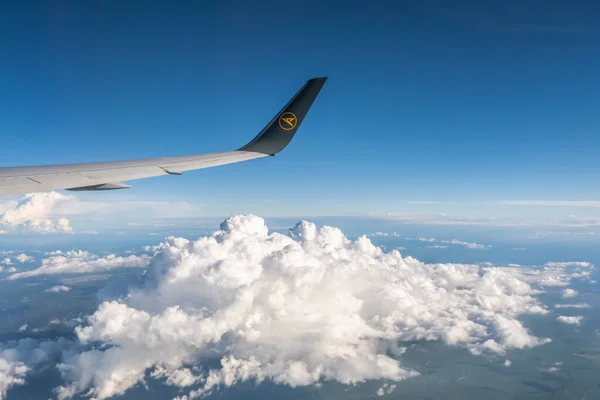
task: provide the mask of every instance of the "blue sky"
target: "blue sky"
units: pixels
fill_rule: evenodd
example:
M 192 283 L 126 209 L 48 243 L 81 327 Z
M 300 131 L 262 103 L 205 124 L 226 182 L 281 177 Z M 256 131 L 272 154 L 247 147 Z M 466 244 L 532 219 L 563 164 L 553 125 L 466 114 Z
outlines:
M 600 66 L 599 31 L 597 24 L 600 6 L 592 3 L 558 1 L 498 2 L 385 1 L 377 2 L 304 2 L 292 5 L 279 2 L 233 2 L 123 3 L 110 1 L 95 4 L 71 2 L 35 6 L 13 2 L 0 6 L 0 57 L 8 62 L 0 63 L 2 166 L 100 161 L 189 154 L 234 149 L 254 136 L 307 78 L 326 75 L 330 78 L 293 143 L 279 157 L 136 182 L 127 192 L 79 194 L 80 199 L 111 202 L 140 199 L 165 202 L 185 202 L 201 205 L 203 216 L 253 212 L 263 215 L 325 215 L 383 213 L 507 215 L 598 216 L 597 207 L 498 205 L 503 200 L 539 200 L 600 201 L 598 144 L 600 84 L 597 77 Z

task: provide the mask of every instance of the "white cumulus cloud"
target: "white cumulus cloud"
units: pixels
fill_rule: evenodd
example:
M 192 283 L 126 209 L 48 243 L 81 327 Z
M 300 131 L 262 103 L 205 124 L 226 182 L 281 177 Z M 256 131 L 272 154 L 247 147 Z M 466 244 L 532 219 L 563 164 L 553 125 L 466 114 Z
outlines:
M 567 324 L 580 325 L 583 317 L 581 316 L 558 316 L 557 321 Z
M 572 279 L 586 280 L 590 281 L 591 271 L 596 269 L 592 264 L 585 262 L 551 262 L 545 264 L 542 268 L 520 267 L 518 270 L 528 277 L 527 280 L 536 282 L 543 287 L 563 287 L 568 286 Z M 566 290 L 567 296 L 575 292 L 573 289 Z
M 44 233 L 72 233 L 72 229 L 70 225 L 69 220 L 65 218 L 51 219 L 50 214 L 62 203 L 72 200 L 72 197 L 63 195 L 56 192 L 50 192 L 46 193 L 36 193 L 23 196 L 22 201 L 10 203 L 7 209 L 0 215 L 0 226 L 4 226 L 8 229 L 30 231 Z
M 54 286 L 46 290 L 46 292 L 54 293 L 67 292 L 71 290 L 71 288 L 67 286 L 61 285 L 57 285 L 59 286 Z
M 107 345 L 63 359 L 60 370 L 67 383 L 57 391 L 60 399 L 84 393 L 98 400 L 121 394 L 143 380 L 147 373 L 179 387 L 196 386 L 187 396 L 192 399 L 220 385 L 230 386 L 238 382 L 267 380 L 292 386 L 302 386 L 328 380 L 349 384 L 371 379 L 399 380 L 416 375 L 416 371 L 403 367 L 399 359 L 403 350 L 397 343 L 419 340 L 434 340 L 467 348 L 476 354 L 487 352 L 502 354 L 508 349 L 520 349 L 547 343 L 549 339 L 535 337 L 519 322 L 519 316 L 526 313 L 548 313 L 535 296 L 535 274 L 524 275 L 517 269 L 461 264 L 425 264 L 411 257 L 404 257 L 396 250 L 387 253 L 374 246 L 365 235 L 351 242 L 339 229 L 327 226 L 318 229 L 314 224 L 302 220 L 286 235 L 269 233 L 262 218 L 248 215 L 229 217 L 214 234 L 197 240 L 169 237 L 163 245 L 156 247 L 143 285 L 132 289 L 121 300 L 104 302 L 88 320 L 88 324 L 77 328 L 76 333 L 82 345 L 101 342 Z M 208 356 L 220 358 L 220 366 L 205 370 L 193 369 Z
M 390 394 L 395 390 L 396 386 L 395 384 L 390 384 L 386 383 L 376 391 L 376 394 L 379 396 L 383 396 L 386 394 Z
M 563 298 L 572 298 L 577 296 L 578 294 L 578 292 L 572 289 L 568 288 L 563 290 L 562 295 Z
M 34 270 L 17 273 L 6 278 L 11 280 L 36 276 L 43 275 L 74 273 L 87 273 L 102 272 L 114 269 L 131 267 L 144 268 L 149 262 L 148 256 L 144 255 L 131 255 L 123 257 L 112 254 L 102 257 L 80 250 L 77 251 L 73 250 L 65 252 L 59 251 L 50 253 L 51 256 L 42 260 L 42 266 Z
M 16 256 L 15 255 L 15 259 L 21 263 L 24 263 L 29 262 L 34 260 L 34 258 L 24 253 L 21 253 Z

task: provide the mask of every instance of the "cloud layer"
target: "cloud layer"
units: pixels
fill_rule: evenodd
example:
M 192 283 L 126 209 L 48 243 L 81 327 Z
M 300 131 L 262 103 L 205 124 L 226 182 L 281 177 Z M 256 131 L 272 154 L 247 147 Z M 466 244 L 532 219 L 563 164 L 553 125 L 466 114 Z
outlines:
M 293 386 L 304 386 L 328 379 L 349 384 L 371 379 L 401 380 L 418 373 L 402 366 L 399 359 L 404 350 L 398 342 L 433 340 L 467 348 L 475 354 L 486 352 L 502 354 L 508 349 L 536 346 L 549 340 L 532 335 L 519 321 L 519 316 L 526 313 L 544 314 L 548 312 L 534 296 L 536 283 L 552 275 L 536 273 L 532 269 L 523 274 L 520 269 L 458 264 L 425 264 L 411 257 L 404 257 L 396 250 L 386 253 L 374 246 L 365 235 L 352 242 L 338 229 L 326 226 L 318 230 L 314 224 L 303 221 L 290 230 L 290 236 L 269 232 L 261 217 L 247 215 L 228 218 L 213 235 L 193 241 L 171 237 L 156 248 L 143 286 L 132 289 L 122 300 L 103 302 L 85 325 L 75 330 L 82 345 L 101 342 L 106 346 L 74 355 L 64 361 L 60 368 L 67 383 L 57 391 L 61 399 L 83 392 L 101 400 L 120 394 L 149 376 L 162 379 L 169 385 L 194 388 L 185 397 L 194 398 L 220 385 L 229 386 L 242 381 L 270 381 Z M 221 365 L 204 371 L 196 367 L 206 360 L 215 360 Z M 561 283 L 567 282 L 557 267 L 547 267 Z
M 6 343 L 0 343 L 0 400 L 4 399 L 9 388 L 16 385 L 23 385 L 27 374 L 33 369 L 56 363 L 67 349 L 74 350 L 74 342 L 62 338 L 55 341 L 38 341 L 34 339 L 28 338 L 15 341 L 10 341 Z
M 414 240 L 427 243 L 441 243 L 441 245 L 433 245 L 424 246 L 427 248 L 444 249 L 448 248 L 448 245 L 454 245 L 463 246 L 470 249 L 487 249 L 493 247 L 490 245 L 485 245 L 474 242 L 468 242 L 455 239 L 449 240 L 439 240 L 434 238 L 417 237 L 419 238 L 405 238 L 408 240 Z
M 50 253 L 50 257 L 43 259 L 40 267 L 34 270 L 16 273 L 6 278 L 11 280 L 44 275 L 86 273 L 104 272 L 112 269 L 134 267 L 141 268 L 148 265 L 149 259 L 147 255 L 130 255 L 126 257 L 117 256 L 114 254 L 110 254 L 104 257 L 92 254 L 86 251 L 76 250 L 66 252 L 58 251 Z

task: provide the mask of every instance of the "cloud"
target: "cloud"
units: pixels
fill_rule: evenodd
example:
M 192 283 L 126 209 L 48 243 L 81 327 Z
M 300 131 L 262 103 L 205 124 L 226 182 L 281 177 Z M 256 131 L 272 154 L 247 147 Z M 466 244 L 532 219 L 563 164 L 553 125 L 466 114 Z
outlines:
M 578 292 L 572 289 L 568 288 L 563 290 L 562 295 L 563 298 L 572 298 L 577 296 L 578 294 Z
M 584 280 L 590 281 L 591 271 L 595 270 L 594 266 L 587 262 L 550 262 L 541 267 L 522 266 L 517 268 L 507 267 L 507 269 L 519 271 L 523 275 L 525 280 L 531 283 L 534 283 L 543 288 L 560 287 L 568 286 L 573 279 Z
M 441 243 L 446 243 L 454 245 L 458 245 L 466 247 L 470 249 L 478 249 L 491 248 L 491 245 L 484 245 L 473 242 L 468 242 L 462 241 L 455 239 L 453 239 L 449 241 L 445 240 L 442 240 Z
M 557 321 L 567 324 L 580 325 L 583 317 L 581 316 L 558 316 Z
M 426 214 L 416 214 L 392 212 L 368 212 L 366 215 L 367 218 L 381 219 L 395 221 L 399 223 L 408 224 L 441 225 L 450 226 L 454 225 L 463 226 L 471 226 L 475 225 L 480 226 L 490 225 L 505 226 L 519 226 L 523 225 L 521 220 L 517 223 L 509 221 L 500 221 L 493 217 L 487 216 L 449 216 L 444 213 Z
M 43 233 L 73 233 L 69 220 L 63 217 L 56 219 L 49 218 L 49 216 L 60 204 L 73 199 L 72 197 L 63 195 L 56 192 L 50 192 L 46 193 L 36 193 L 23 196 L 22 201 L 10 203 L 8 208 L 0 215 L 0 225 L 13 230 L 18 230 Z
M 0 262 L 5 265 L 11 265 L 13 264 L 11 258 L 7 257 L 5 258 L 1 261 Z
M 534 233 L 529 235 L 528 234 L 528 239 L 537 239 L 545 237 L 551 237 L 572 236 L 576 236 L 580 237 L 585 236 L 595 236 L 599 233 L 593 231 L 583 232 L 559 231 L 538 231 Z
M 591 263 L 587 262 L 576 261 L 572 261 L 570 262 L 549 262 L 545 264 L 546 266 L 553 267 L 565 268 L 566 267 L 578 267 L 589 268 L 593 266 Z
M 7 394 L 7 390 L 13 386 L 24 384 L 26 375 L 31 372 L 52 364 L 59 360 L 64 352 L 73 346 L 73 342 L 62 338 L 55 341 L 39 341 L 29 338 L 16 341 L 11 341 L 4 343 L 0 343 L 0 400 L 5 399 Z
M 365 235 L 354 241 L 347 239 L 339 229 L 327 226 L 319 228 L 304 220 L 290 230 L 290 236 L 269 232 L 261 217 L 247 215 L 229 217 L 212 236 L 192 240 L 170 237 L 156 249 L 143 283 L 118 300 L 104 302 L 88 320 L 88 325 L 76 328 L 76 334 L 82 344 L 105 344 L 63 360 L 60 370 L 67 383 L 57 391 L 59 399 L 86 392 L 92 398 L 103 399 L 122 394 L 149 374 L 178 387 L 195 387 L 186 395 L 193 398 L 220 386 L 230 386 L 243 381 L 271 381 L 292 386 L 304 386 L 327 380 L 350 384 L 372 379 L 400 380 L 419 374 L 401 365 L 402 343 L 423 340 L 433 340 L 467 348 L 476 355 L 485 352 L 504 354 L 507 349 L 521 349 L 547 343 L 549 339 L 535 337 L 520 323 L 519 316 L 528 313 L 544 314 L 548 312 L 535 297 L 536 274 L 523 275 L 519 269 L 460 264 L 425 264 L 411 257 L 404 257 L 396 250 L 387 253 L 375 247 Z M 220 359 L 220 366 L 196 369 L 207 357 Z
M 376 394 L 379 396 L 383 396 L 386 394 L 390 394 L 395 390 L 396 386 L 395 384 L 391 384 L 385 383 L 384 385 L 377 390 Z
M 192 204 L 185 202 L 163 202 L 123 199 L 111 202 L 85 201 L 73 195 L 65 195 L 55 192 L 37 193 L 25 195 L 18 201 L 8 201 L 0 202 L 0 233 L 19 233 L 23 232 L 52 233 L 74 233 L 70 220 L 72 216 L 94 222 L 111 220 L 121 222 L 133 218 L 189 217 L 197 213 L 198 209 L 205 206 L 201 204 Z M 84 234 L 95 234 L 96 230 L 88 225 L 80 232 Z M 138 226 L 135 222 L 132 226 Z
M 34 270 L 17 273 L 10 276 L 7 279 L 11 280 L 43 275 L 85 273 L 103 272 L 114 269 L 131 267 L 140 268 L 146 267 L 149 261 L 147 255 L 131 255 L 123 257 L 112 254 L 102 257 L 90 253 L 86 251 L 80 251 L 73 250 L 65 252 L 59 251 L 53 252 L 51 256 L 42 260 L 42 266 Z
M 511 361 L 507 359 L 507 361 L 506 359 L 503 365 L 506 367 L 510 367 L 512 364 L 512 362 Z
M 385 237 L 389 237 L 387 236 L 395 237 L 399 237 L 400 235 L 396 232 L 391 233 L 381 232 L 373 232 L 375 233 L 368 234 L 365 236 L 372 237 L 378 237 L 376 236 Z
M 86 230 L 88 229 L 84 230 L 80 232 L 81 234 L 92 235 L 96 235 L 100 232 L 98 232 L 94 230 Z
M 15 259 L 21 263 L 24 263 L 29 262 L 34 260 L 34 258 L 24 253 L 21 253 L 16 256 L 15 255 Z
M 0 266 L 0 272 L 4 272 L 5 271 L 10 273 L 16 271 L 16 268 L 14 267 L 10 267 L 5 269 L 5 267 L 1 265 Z M 12 265 L 12 261 L 11 263 L 9 258 L 6 259 L 1 262 L 3 262 L 7 265 Z M 8 264 L 7 262 L 6 264 L 6 260 L 9 260 Z
M 444 245 L 458 245 L 466 247 L 470 249 L 480 249 L 491 248 L 491 245 L 483 245 L 478 243 L 472 242 L 461 241 L 456 239 L 448 240 L 439 240 L 435 238 L 419 237 L 415 239 L 411 238 L 404 238 L 410 240 L 415 240 L 423 242 L 434 243 L 438 242 L 444 244 L 440 246 L 426 246 L 426 248 L 448 248 Z
M 54 286 L 46 290 L 46 292 L 54 293 L 67 292 L 71 290 L 71 288 L 67 286 L 61 285 L 57 286 Z
M 358 217 L 380 219 L 404 224 L 458 226 L 490 226 L 523 228 L 528 227 L 539 227 L 540 231 L 531 238 L 536 238 L 564 234 L 560 232 L 545 232 L 542 228 L 547 230 L 551 227 L 577 229 L 588 227 L 593 230 L 586 232 L 568 232 L 574 237 L 593 236 L 600 233 L 597 229 L 600 225 L 600 216 L 596 216 L 597 207 L 588 211 L 591 215 L 574 217 L 570 215 L 565 217 L 561 212 L 560 216 L 555 210 L 547 208 L 532 214 L 529 206 L 511 208 L 497 206 L 503 202 L 491 201 L 489 202 L 453 202 L 452 207 L 460 207 L 460 209 L 454 209 L 450 214 L 447 209 L 443 212 L 422 212 L 418 213 L 396 212 L 370 212 L 358 215 Z M 479 209 L 487 214 L 459 214 L 472 209 Z
M 425 246 L 425 248 L 432 249 L 446 249 L 449 247 L 446 245 L 427 245 L 429 246 Z
M 510 201 L 499 201 L 496 203 L 507 205 L 530 206 L 541 206 L 564 207 L 590 207 L 595 208 L 600 207 L 600 201 L 576 201 L 542 200 L 512 200 Z
M 554 307 L 558 309 L 565 308 L 572 308 L 579 309 L 588 308 L 592 307 L 588 304 L 586 303 L 579 303 L 577 304 L 556 304 Z

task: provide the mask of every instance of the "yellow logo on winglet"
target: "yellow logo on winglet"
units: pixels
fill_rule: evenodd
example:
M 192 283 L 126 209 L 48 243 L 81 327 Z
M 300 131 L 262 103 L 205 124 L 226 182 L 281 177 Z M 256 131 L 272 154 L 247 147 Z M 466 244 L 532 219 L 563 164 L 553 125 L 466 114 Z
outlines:
M 279 121 L 279 125 L 282 129 L 287 130 L 291 130 L 295 128 L 297 124 L 297 117 L 291 112 L 285 112 L 280 116 Z

